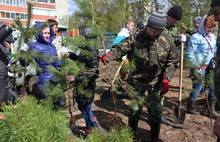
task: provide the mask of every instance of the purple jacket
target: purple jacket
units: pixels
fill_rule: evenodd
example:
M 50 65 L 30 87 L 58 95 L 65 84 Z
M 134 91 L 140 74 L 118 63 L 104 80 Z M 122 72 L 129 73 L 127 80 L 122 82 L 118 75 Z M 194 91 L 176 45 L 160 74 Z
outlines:
M 44 55 L 53 57 L 57 57 L 57 52 L 56 48 L 52 43 L 54 36 L 54 35 L 51 29 L 50 31 L 51 35 L 50 36 L 50 41 L 48 42 L 44 40 L 42 36 L 42 32 L 37 36 L 36 37 L 37 42 L 30 43 L 29 48 L 30 51 L 34 51 Z M 54 82 L 55 82 L 51 72 L 47 69 L 51 66 L 52 66 L 56 69 L 61 66 L 61 61 L 57 58 L 50 62 L 43 59 L 36 58 L 35 61 L 37 62 L 41 69 L 41 71 L 37 72 L 38 79 L 38 83 L 45 83 L 49 81 Z

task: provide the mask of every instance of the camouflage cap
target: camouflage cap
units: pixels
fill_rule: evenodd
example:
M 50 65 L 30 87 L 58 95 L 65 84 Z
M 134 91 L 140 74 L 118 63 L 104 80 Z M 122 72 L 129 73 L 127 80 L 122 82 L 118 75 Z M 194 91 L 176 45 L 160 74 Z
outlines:
M 212 0 L 210 7 L 211 5 L 211 7 L 208 13 L 208 15 L 214 14 L 212 13 L 217 10 L 219 7 L 220 9 L 220 0 Z

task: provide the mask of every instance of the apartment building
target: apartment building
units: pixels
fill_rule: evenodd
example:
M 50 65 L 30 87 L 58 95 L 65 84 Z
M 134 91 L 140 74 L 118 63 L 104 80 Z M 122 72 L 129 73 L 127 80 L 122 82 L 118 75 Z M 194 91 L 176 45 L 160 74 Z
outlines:
M 27 2 L 32 2 L 33 6 L 33 10 L 32 21 L 33 25 L 36 21 L 44 21 L 50 18 L 51 19 L 56 19 L 57 21 L 57 15 L 58 17 L 58 14 L 60 19 L 60 15 L 68 15 L 68 13 L 64 13 L 69 11 L 64 11 L 57 6 L 56 5 L 56 1 L 57 1 L 60 3 L 59 1 L 62 1 L 63 5 L 68 5 L 68 0 L 0 0 L 0 20 L 4 22 L 10 23 L 11 22 L 16 18 L 19 17 L 23 25 L 26 26 L 27 24 Z

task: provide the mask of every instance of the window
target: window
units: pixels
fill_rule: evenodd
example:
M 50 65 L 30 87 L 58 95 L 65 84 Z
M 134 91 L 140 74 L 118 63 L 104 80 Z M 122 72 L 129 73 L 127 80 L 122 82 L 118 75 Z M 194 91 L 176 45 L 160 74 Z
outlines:
M 15 13 L 11 13 L 11 19 L 15 19 Z
M 6 12 L 5 15 L 6 18 L 10 18 L 10 13 L 8 12 Z

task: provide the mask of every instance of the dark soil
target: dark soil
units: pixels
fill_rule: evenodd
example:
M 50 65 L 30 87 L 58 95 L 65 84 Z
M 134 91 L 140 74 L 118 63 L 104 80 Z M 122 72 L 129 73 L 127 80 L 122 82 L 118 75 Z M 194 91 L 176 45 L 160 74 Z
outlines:
M 186 114 L 185 120 L 183 124 L 177 124 L 182 128 L 175 128 L 162 124 L 161 128 L 160 137 L 161 141 L 168 142 L 215 142 L 217 137 L 213 134 L 212 125 L 215 120 L 209 118 L 206 100 L 206 96 L 201 93 L 196 104 L 197 108 L 201 114 L 197 115 Z M 126 95 L 116 96 L 116 100 L 113 99 L 111 95 L 106 91 L 110 86 L 103 81 L 103 79 L 108 80 L 108 78 L 114 78 L 108 74 L 109 70 L 114 76 L 118 66 L 117 64 L 114 66 L 115 70 L 111 69 L 113 68 L 106 69 L 106 66 L 100 65 L 100 77 L 98 80 L 98 87 L 93 106 L 93 111 L 100 123 L 102 127 L 106 129 L 107 131 L 111 128 L 116 125 L 122 126 L 128 124 L 129 103 L 129 99 Z M 179 70 L 177 70 L 176 74 L 171 81 L 171 87 L 165 98 L 163 115 L 167 118 L 172 120 L 173 108 L 178 106 L 179 88 Z M 146 106 L 144 107 L 143 112 L 139 121 L 137 133 L 137 137 L 139 141 L 146 142 L 150 142 L 150 127 L 147 122 L 147 117 L 148 115 Z M 191 89 L 191 82 L 188 70 L 184 70 L 183 77 L 182 107 L 186 110 L 186 99 Z M 74 116 L 77 120 L 76 121 L 76 125 L 84 126 L 85 124 L 79 111 L 77 109 L 74 112 Z M 116 106 L 114 102 L 116 101 Z

